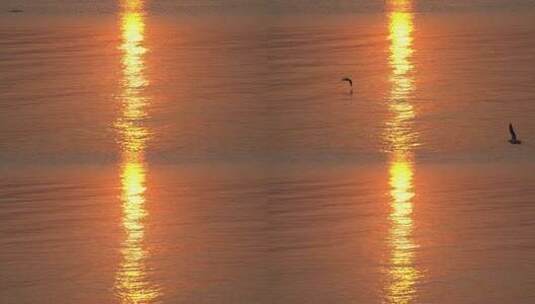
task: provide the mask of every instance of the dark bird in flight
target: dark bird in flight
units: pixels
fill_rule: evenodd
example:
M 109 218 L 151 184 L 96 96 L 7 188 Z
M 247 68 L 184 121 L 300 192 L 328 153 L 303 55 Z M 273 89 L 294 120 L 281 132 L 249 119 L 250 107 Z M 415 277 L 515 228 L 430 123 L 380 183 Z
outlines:
M 522 143 L 521 140 L 518 140 L 515 132 L 513 127 L 511 123 L 509 125 L 509 131 L 511 135 L 511 139 L 508 141 L 512 144 L 520 144 Z
M 341 81 L 343 81 L 348 82 L 351 88 L 350 93 L 352 96 L 353 94 L 353 83 L 351 79 L 352 78 L 346 77 L 342 78 Z
M 342 81 L 346 81 L 350 84 L 351 88 L 353 87 L 353 83 L 351 79 L 349 77 L 345 77 L 340 80 Z
M 20 9 L 12 9 L 8 11 L 11 13 L 21 13 L 24 11 Z

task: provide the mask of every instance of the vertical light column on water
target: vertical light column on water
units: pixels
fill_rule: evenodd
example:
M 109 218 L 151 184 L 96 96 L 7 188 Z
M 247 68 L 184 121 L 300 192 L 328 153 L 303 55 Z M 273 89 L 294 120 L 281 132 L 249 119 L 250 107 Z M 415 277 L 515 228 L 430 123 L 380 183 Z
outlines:
M 120 0 L 121 13 L 120 17 L 122 65 L 122 75 L 120 99 L 121 107 L 121 114 L 115 124 L 118 135 L 122 156 L 121 173 L 121 182 L 122 224 L 125 234 L 125 238 L 121 246 L 122 260 L 117 271 L 115 287 L 121 303 L 153 303 L 159 295 L 158 287 L 150 281 L 147 275 L 146 260 L 148 256 L 148 252 L 144 244 L 145 220 L 147 216 L 145 192 L 146 192 L 146 165 L 144 159 L 145 150 L 150 133 L 144 122 L 148 116 L 146 108 L 150 101 L 145 91 L 148 84 L 144 71 L 145 67 L 144 56 L 147 50 L 144 41 L 145 37 L 144 0 Z
M 421 275 L 415 265 L 414 256 L 414 250 L 417 246 L 413 239 L 413 199 L 415 192 L 413 185 L 414 164 L 413 159 L 413 149 L 417 142 L 417 135 L 413 128 L 412 123 L 416 114 L 411 102 L 411 97 L 414 90 L 414 66 L 412 62 L 413 46 L 413 14 L 411 10 L 411 0 L 390 0 L 388 4 L 389 40 L 390 44 L 389 53 L 391 91 L 388 103 L 391 117 L 387 122 L 385 138 L 390 156 L 389 171 L 390 199 L 391 197 L 389 219 L 390 225 L 388 242 L 390 249 L 388 276 L 386 291 L 386 303 L 406 304 L 415 302 L 415 285 Z

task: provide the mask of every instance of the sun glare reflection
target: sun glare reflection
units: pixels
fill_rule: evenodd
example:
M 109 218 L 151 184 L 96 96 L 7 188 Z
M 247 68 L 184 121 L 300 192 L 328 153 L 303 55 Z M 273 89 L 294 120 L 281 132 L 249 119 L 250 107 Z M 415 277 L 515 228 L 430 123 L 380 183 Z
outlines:
M 390 1 L 389 26 L 390 56 L 389 60 L 392 71 L 390 77 L 392 87 L 389 102 L 389 108 L 392 116 L 387 122 L 387 131 L 385 137 L 391 157 L 389 173 L 389 181 L 391 202 L 389 219 L 390 223 L 389 238 L 390 254 L 386 303 L 404 304 L 415 303 L 415 286 L 421 274 L 414 265 L 414 251 L 417 246 L 412 238 L 413 228 L 413 199 L 415 192 L 413 185 L 414 168 L 412 157 L 412 151 L 417 143 L 417 136 L 412 127 L 412 122 L 416 114 L 410 98 L 414 88 L 414 80 L 412 75 L 414 68 L 412 61 L 413 47 L 413 13 L 411 13 L 411 1 L 404 0 L 400 1 Z
M 146 189 L 146 166 L 144 160 L 144 155 L 146 144 L 150 134 L 148 129 L 144 125 L 144 121 L 147 116 L 146 107 L 149 101 L 144 92 L 148 82 L 144 74 L 145 63 L 143 57 L 147 50 L 144 45 L 144 34 L 145 26 L 143 10 L 143 0 L 125 0 L 120 3 L 122 9 L 120 22 L 123 77 L 120 98 L 122 109 L 122 113 L 115 125 L 118 131 L 122 154 L 121 178 L 122 192 L 121 196 L 122 204 L 122 223 L 126 236 L 121 248 L 122 260 L 116 275 L 116 290 L 121 303 L 153 303 L 159 295 L 159 289 L 148 279 L 146 261 L 149 253 L 144 245 L 145 219 L 148 215 L 145 207 L 146 201 L 145 195 Z

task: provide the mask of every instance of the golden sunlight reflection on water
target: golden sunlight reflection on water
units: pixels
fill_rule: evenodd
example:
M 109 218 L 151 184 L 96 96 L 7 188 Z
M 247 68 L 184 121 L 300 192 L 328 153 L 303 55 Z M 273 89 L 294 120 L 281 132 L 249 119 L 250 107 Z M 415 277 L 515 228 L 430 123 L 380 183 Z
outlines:
M 392 117 L 387 123 L 387 132 L 385 136 L 391 158 L 389 167 L 389 181 L 391 202 L 389 218 L 390 222 L 389 237 L 388 241 L 390 249 L 386 302 L 400 304 L 415 303 L 415 285 L 421 276 L 414 262 L 414 250 L 417 246 L 412 237 L 413 227 L 413 199 L 415 192 L 413 185 L 414 166 L 412 158 L 412 149 L 417 143 L 417 136 L 412 127 L 412 121 L 416 114 L 410 100 L 411 93 L 414 89 L 414 80 L 412 74 L 414 67 L 411 61 L 413 51 L 413 15 L 410 10 L 410 1 L 404 0 L 400 1 L 391 1 L 389 17 L 390 63 L 392 71 L 390 77 L 392 86 L 389 101 L 389 106 Z
M 121 179 L 122 223 L 126 236 L 121 248 L 122 260 L 116 275 L 116 286 L 117 294 L 122 303 L 154 303 L 160 294 L 158 287 L 148 279 L 146 261 L 149 253 L 144 245 L 144 222 L 148 214 L 145 207 L 146 201 L 145 195 L 146 187 L 146 165 L 144 161 L 144 153 L 150 132 L 143 124 L 143 119 L 147 116 L 146 107 L 149 100 L 144 94 L 144 89 L 148 83 L 144 73 L 144 55 L 146 51 L 144 44 L 144 33 L 145 25 L 144 21 L 143 0 L 126 0 L 121 3 L 122 11 L 120 21 L 122 44 L 121 43 L 123 75 L 121 99 L 122 107 L 122 113 L 116 122 L 122 154 Z

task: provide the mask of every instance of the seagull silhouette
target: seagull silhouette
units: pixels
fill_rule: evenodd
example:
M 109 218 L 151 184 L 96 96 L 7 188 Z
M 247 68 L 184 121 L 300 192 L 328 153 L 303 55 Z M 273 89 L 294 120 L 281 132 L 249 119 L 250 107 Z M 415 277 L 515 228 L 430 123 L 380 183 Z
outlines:
M 346 77 L 345 77 L 340 80 L 342 81 L 346 81 L 350 84 L 351 88 L 353 87 L 353 83 L 351 79 L 352 78 Z
M 350 93 L 352 96 L 353 92 L 353 83 L 351 79 L 352 78 L 346 77 L 342 78 L 341 81 L 343 81 L 348 82 L 351 88 Z
M 513 127 L 511 123 L 509 125 L 509 131 L 511 135 L 511 139 L 508 141 L 512 144 L 520 144 L 523 142 L 520 140 L 518 140 L 515 132 Z

